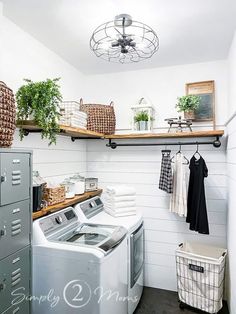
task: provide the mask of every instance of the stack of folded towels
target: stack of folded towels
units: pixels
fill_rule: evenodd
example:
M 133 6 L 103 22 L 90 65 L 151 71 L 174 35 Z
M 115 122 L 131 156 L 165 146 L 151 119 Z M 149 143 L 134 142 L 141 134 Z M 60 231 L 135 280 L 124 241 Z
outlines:
M 78 127 L 84 129 L 88 128 L 87 127 L 87 114 L 79 110 L 74 109 L 76 110 L 73 111 L 68 109 L 61 109 L 60 114 L 61 112 L 60 123 L 60 124 L 69 126 L 74 127 Z
M 77 127 L 85 129 L 87 128 L 87 114 L 81 111 L 77 111 L 73 113 L 70 118 L 71 118 L 70 122 L 71 126 Z
M 105 211 L 111 215 L 115 217 L 119 217 L 123 216 L 134 215 L 136 214 L 136 193 L 135 188 L 124 185 L 118 185 L 114 186 L 108 186 L 105 191 L 104 198 L 103 196 L 104 207 Z

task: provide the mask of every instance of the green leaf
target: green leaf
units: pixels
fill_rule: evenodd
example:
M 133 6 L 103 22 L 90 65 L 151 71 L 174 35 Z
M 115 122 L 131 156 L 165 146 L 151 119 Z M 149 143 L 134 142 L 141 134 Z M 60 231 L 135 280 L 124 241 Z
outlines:
M 178 112 L 188 112 L 194 110 L 195 110 L 199 107 L 200 103 L 200 97 L 196 95 L 185 95 L 187 96 L 178 97 L 178 103 L 176 105 L 177 110 L 178 108 Z
M 46 79 L 46 81 L 34 82 L 29 79 L 23 79 L 27 83 L 20 87 L 16 93 L 17 109 L 17 120 L 26 120 L 32 113 L 36 123 L 42 130 L 41 138 L 45 138 L 49 139 L 49 146 L 53 143 L 56 144 L 56 136 L 60 129 L 58 122 L 58 117 L 60 116 L 59 109 L 59 105 L 62 100 L 62 96 L 60 91 L 60 87 L 57 83 L 61 78 L 57 78 L 53 79 Z M 22 141 L 24 134 L 22 128 L 20 128 L 20 137 Z

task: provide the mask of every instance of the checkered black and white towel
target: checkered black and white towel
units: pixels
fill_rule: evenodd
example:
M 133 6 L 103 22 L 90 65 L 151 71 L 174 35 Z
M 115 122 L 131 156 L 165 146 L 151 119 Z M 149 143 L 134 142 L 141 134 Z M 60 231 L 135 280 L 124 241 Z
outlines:
M 171 163 L 170 152 L 163 152 L 162 155 L 161 170 L 159 182 L 159 189 L 160 189 L 168 193 L 173 193 L 173 179 L 172 168 Z

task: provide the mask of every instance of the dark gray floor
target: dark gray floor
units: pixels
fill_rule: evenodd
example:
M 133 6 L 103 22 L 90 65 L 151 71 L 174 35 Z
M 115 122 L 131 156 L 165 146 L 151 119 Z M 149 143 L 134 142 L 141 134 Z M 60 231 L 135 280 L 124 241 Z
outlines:
M 179 308 L 178 296 L 176 292 L 169 291 L 165 290 L 150 288 L 145 287 L 143 293 L 141 300 L 134 314 L 182 314 L 205 313 L 203 312 L 191 309 L 187 309 L 181 310 Z M 226 303 L 224 304 L 224 308 L 217 314 L 229 314 Z

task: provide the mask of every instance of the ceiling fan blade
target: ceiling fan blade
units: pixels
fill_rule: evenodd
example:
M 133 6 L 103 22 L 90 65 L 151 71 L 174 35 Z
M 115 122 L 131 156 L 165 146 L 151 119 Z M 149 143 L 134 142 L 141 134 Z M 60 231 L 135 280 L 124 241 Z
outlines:
M 112 45 L 110 46 L 115 47 L 119 47 L 119 43 L 118 42 L 114 42 L 110 44 Z
M 134 42 L 130 42 L 129 45 L 131 47 L 136 47 L 136 43 Z

